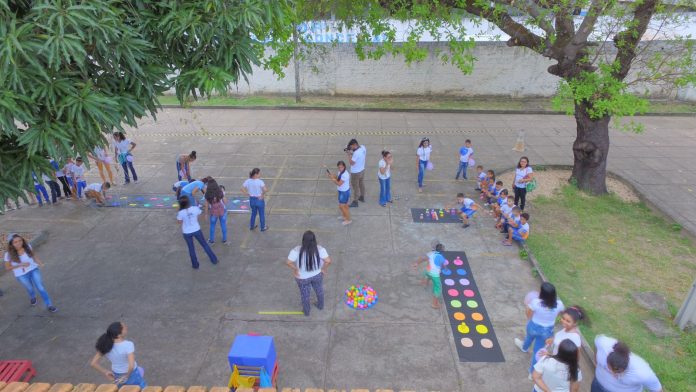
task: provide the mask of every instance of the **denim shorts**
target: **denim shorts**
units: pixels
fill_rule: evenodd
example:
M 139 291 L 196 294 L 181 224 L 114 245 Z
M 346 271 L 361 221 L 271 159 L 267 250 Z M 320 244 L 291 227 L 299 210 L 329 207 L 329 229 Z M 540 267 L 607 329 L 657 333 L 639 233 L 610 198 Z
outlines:
M 338 203 L 341 204 L 346 204 L 349 202 L 350 196 L 350 190 L 346 191 L 338 191 Z
M 464 208 L 460 210 L 462 211 L 460 212 L 464 213 L 467 217 L 467 218 L 471 218 L 476 212 L 476 210 L 470 209 L 466 209 Z

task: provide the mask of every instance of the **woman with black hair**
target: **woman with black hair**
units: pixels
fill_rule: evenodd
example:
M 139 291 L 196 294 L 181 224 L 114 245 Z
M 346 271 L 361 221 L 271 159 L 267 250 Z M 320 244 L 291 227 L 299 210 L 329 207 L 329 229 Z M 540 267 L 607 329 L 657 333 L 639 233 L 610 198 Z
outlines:
M 316 307 L 322 311 L 324 305 L 323 280 L 323 276 L 331 261 L 328 253 L 323 247 L 318 245 L 314 233 L 308 230 L 303 234 L 302 241 L 302 245 L 296 247 L 291 250 L 288 256 L 287 265 L 292 270 L 300 292 L 302 305 L 305 316 L 309 316 L 310 312 L 310 298 L 311 294 L 310 287 L 313 289 L 317 297 Z
M 177 157 L 176 162 L 176 166 L 178 178 L 179 182 L 180 180 L 185 179 L 190 182 L 192 180 L 192 176 L 190 170 L 190 164 L 197 160 L 197 155 L 196 151 L 192 151 L 188 154 L 182 154 Z
M 188 196 L 182 196 L 179 200 L 179 211 L 177 214 L 177 221 L 181 224 L 183 236 L 187 244 L 193 269 L 198 269 L 199 265 L 193 241 L 194 237 L 203 248 L 210 259 L 212 264 L 217 264 L 218 260 L 216 256 L 206 241 L 203 235 L 198 221 L 198 217 L 202 212 L 198 206 L 192 206 Z
M 348 225 L 352 223 L 351 216 L 348 203 L 351 195 L 350 188 L 351 176 L 350 172 L 346 169 L 346 165 L 344 161 L 338 161 L 337 164 L 338 173 L 334 175 L 327 169 L 327 176 L 337 185 L 339 209 L 342 215 L 337 219 L 343 220 L 342 225 Z
M 533 178 L 533 171 L 529 164 L 529 160 L 526 156 L 522 156 L 518 162 L 515 172 L 514 187 L 513 186 L 515 201 L 515 205 L 519 206 L 521 210 L 524 210 L 526 203 L 527 183 L 531 182 Z
M 558 314 L 565 310 L 563 303 L 557 296 L 555 287 L 550 282 L 544 282 L 541 286 L 538 298 L 532 300 L 527 306 L 526 310 L 528 321 L 526 328 L 526 335 L 524 341 L 517 338 L 513 339 L 515 344 L 522 352 L 527 352 L 533 343 L 533 350 L 529 370 L 530 376 L 537 361 L 537 352 L 545 346 L 547 339 L 553 336 L 553 330 Z
M 596 362 L 595 377 L 591 386 L 591 392 L 641 392 L 645 389 L 651 392 L 662 392 L 663 388 L 658 378 L 647 362 L 639 356 L 631 352 L 626 344 L 613 338 L 603 335 L 599 335 L 595 338 L 596 354 Z
M 136 144 L 128 139 L 126 137 L 123 132 L 117 132 L 119 131 L 113 133 L 114 145 L 115 150 L 114 151 L 118 161 L 124 170 L 125 184 L 130 184 L 130 179 L 128 171 L 130 168 L 135 184 L 139 181 L 133 165 L 133 157 L 131 153 L 136 146 Z
M 422 192 L 423 183 L 425 171 L 428 167 L 430 163 L 430 157 L 432 150 L 429 138 L 423 138 L 420 143 L 417 149 L 418 163 L 418 192 Z
M 126 324 L 119 322 L 112 322 L 105 333 L 98 338 L 95 347 L 97 351 L 91 362 L 91 366 L 102 374 L 108 379 L 119 387 L 126 385 L 136 385 L 144 389 L 147 385 L 143 377 L 145 371 L 136 363 L 134 353 L 135 351 L 133 342 L 125 339 L 128 331 Z M 105 369 L 99 365 L 99 360 L 105 356 L 111 361 L 111 370 Z
M 260 168 L 254 168 L 249 174 L 249 178 L 243 182 L 241 190 L 243 194 L 249 197 L 249 202 L 251 210 L 250 223 L 250 230 L 253 230 L 259 226 L 255 225 L 257 213 L 259 217 L 259 222 L 261 227 L 260 231 L 263 232 L 268 230 L 265 221 L 265 195 L 269 192 L 264 182 L 260 179 L 261 173 Z
M 574 342 L 569 339 L 564 339 L 558 346 L 558 351 L 556 355 L 543 357 L 534 367 L 532 378 L 535 384 L 534 389 L 535 392 L 578 392 L 582 376 L 579 367 L 579 356 L 578 347 Z
M 205 205 L 205 211 L 206 215 L 209 214 L 210 232 L 208 243 L 213 244 L 215 241 L 215 227 L 219 219 L 222 235 L 222 243 L 227 244 L 227 226 L 226 222 L 227 218 L 226 201 L 223 187 L 219 186 L 215 180 L 211 179 L 207 183 L 205 195 L 206 204 Z

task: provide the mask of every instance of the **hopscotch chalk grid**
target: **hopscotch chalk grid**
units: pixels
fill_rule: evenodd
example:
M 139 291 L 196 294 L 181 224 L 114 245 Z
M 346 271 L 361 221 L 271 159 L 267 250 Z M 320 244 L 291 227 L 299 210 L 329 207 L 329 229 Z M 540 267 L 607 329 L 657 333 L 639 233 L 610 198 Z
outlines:
M 454 208 L 450 209 L 436 208 L 432 209 L 416 208 L 412 208 L 411 211 L 414 222 L 419 223 L 461 223 L 462 221 L 458 214 L 459 210 Z
M 505 360 L 498 342 L 479 290 L 476 285 L 465 253 L 460 251 L 446 251 L 441 253 L 447 261 L 441 272 L 441 279 L 443 290 L 443 297 L 446 307 L 456 347 L 461 362 L 504 362 Z
M 175 196 L 171 195 L 160 195 L 155 194 L 151 195 L 107 195 L 105 207 L 126 208 L 166 209 L 178 208 L 179 204 Z M 228 198 L 227 211 L 232 212 L 250 213 L 249 198 L 233 196 Z M 205 202 L 202 197 L 200 203 Z

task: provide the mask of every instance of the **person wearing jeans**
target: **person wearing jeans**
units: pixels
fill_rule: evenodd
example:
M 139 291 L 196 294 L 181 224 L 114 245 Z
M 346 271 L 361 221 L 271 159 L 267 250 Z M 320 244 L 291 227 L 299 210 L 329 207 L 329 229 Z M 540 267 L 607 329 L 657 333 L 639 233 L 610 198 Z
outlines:
M 473 154 L 473 149 L 471 146 L 471 140 L 467 139 L 464 146 L 460 148 L 460 161 L 458 170 L 455 179 L 458 180 L 461 173 L 464 179 L 468 180 L 467 173 L 468 165 L 471 158 Z
M 378 172 L 377 174 L 380 185 L 380 189 L 379 204 L 383 207 L 385 207 L 387 202 L 392 202 L 390 188 L 391 172 L 392 158 L 392 154 L 388 151 L 382 151 L 382 158 L 379 162 L 378 167 Z
M 42 178 L 49 186 L 51 195 L 51 199 L 52 203 L 56 203 L 61 194 L 60 187 L 58 183 L 54 179 L 50 177 L 45 174 L 42 174 Z
M 192 176 L 190 172 L 190 163 L 194 162 L 197 158 L 197 152 L 192 150 L 190 154 L 182 154 L 177 156 L 176 162 L 177 176 L 179 181 L 184 179 L 190 182 L 192 180 Z
M 427 167 L 430 160 L 430 156 L 432 149 L 430 142 L 428 138 L 423 138 L 421 141 L 417 150 L 418 162 L 418 192 L 422 192 L 423 183 L 425 171 Z
M 248 196 L 251 210 L 250 224 L 249 229 L 253 230 L 257 227 L 255 224 L 257 215 L 258 215 L 261 228 L 261 232 L 268 230 L 268 228 L 265 223 L 265 196 L 268 191 L 263 180 L 260 179 L 260 168 L 254 168 L 250 173 L 248 178 L 243 184 L 241 190 L 244 195 Z
M 523 210 L 525 209 L 527 188 L 526 187 L 528 182 L 532 181 L 533 177 L 533 170 L 529 165 L 529 161 L 527 157 L 521 157 L 515 170 L 514 189 L 515 205 L 519 206 Z
M 115 149 L 115 154 L 124 171 L 125 184 L 130 184 L 130 179 L 128 171 L 130 168 L 134 182 L 137 183 L 138 179 L 137 175 L 133 166 L 133 157 L 131 152 L 136 146 L 136 144 L 126 138 L 123 132 L 114 132 L 113 134 Z
M 227 226 L 226 222 L 227 218 L 227 212 L 226 208 L 227 200 L 225 199 L 224 188 L 218 185 L 214 179 L 210 179 L 207 183 L 205 195 L 205 212 L 210 214 L 210 233 L 208 242 L 212 244 L 215 242 L 215 228 L 218 221 L 220 222 L 222 237 L 222 243 L 226 245 L 227 239 Z
M 182 227 L 182 233 L 187 245 L 193 269 L 198 269 L 199 265 L 193 241 L 194 237 L 202 247 L 208 256 L 212 264 L 218 264 L 217 256 L 215 255 L 203 236 L 198 220 L 198 216 L 202 213 L 201 209 L 197 206 L 190 206 L 191 203 L 189 197 L 184 196 L 179 199 L 179 211 L 177 215 L 177 219 Z
M 365 168 L 366 150 L 365 146 L 359 144 L 356 139 L 351 139 L 345 151 L 348 155 L 350 166 L 350 186 L 353 191 L 353 201 L 350 205 L 351 209 L 359 206 L 358 201 L 365 202 L 364 196 L 365 196 L 364 176 Z
M 316 238 L 313 232 L 308 230 L 303 234 L 302 241 L 302 245 L 294 248 L 290 251 L 286 264 L 292 271 L 299 289 L 304 316 L 309 316 L 310 312 L 310 306 L 311 288 L 315 291 L 317 299 L 316 305 L 319 310 L 322 310 L 324 305 L 323 276 L 331 262 L 329 255 L 325 248 L 317 244 Z
M 9 271 L 13 271 L 15 277 L 25 288 L 30 298 L 30 306 L 36 306 L 37 300 L 35 290 L 38 291 L 47 309 L 51 312 L 55 312 L 58 310 L 53 305 L 49 295 L 43 286 L 42 277 L 39 268 L 44 266 L 44 264 L 35 253 L 25 239 L 16 233 L 9 236 L 8 251 L 4 254 L 5 268 Z
M 43 203 L 41 198 L 42 194 L 47 204 L 51 204 L 50 203 L 47 191 L 45 187 L 37 177 L 35 173 L 33 171 L 32 174 L 36 196 L 39 206 L 43 206 Z

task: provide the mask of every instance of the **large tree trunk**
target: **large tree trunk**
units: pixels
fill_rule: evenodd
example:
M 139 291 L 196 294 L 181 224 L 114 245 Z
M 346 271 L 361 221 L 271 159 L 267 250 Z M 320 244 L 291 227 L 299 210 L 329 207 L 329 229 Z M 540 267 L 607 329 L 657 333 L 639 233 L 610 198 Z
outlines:
M 609 116 L 596 120 L 591 119 L 585 104 L 575 104 L 575 115 L 577 127 L 577 136 L 573 145 L 574 163 L 571 182 L 573 178 L 579 188 L 596 195 L 607 193 L 606 180 L 606 169 L 609 146 L 609 136 L 608 129 L 610 118 Z

